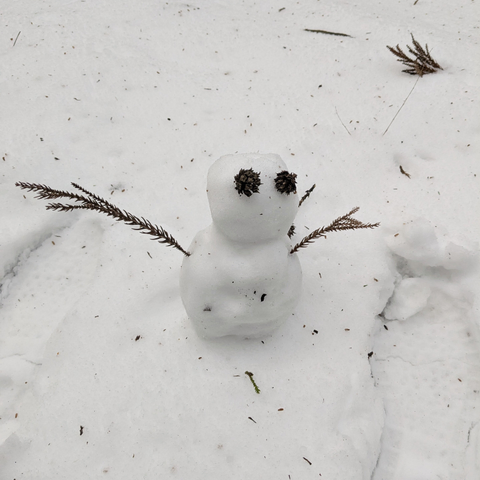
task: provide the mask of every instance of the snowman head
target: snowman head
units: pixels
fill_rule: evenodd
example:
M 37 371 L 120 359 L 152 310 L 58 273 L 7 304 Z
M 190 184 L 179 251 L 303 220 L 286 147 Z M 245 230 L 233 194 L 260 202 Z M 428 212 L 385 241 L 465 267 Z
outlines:
M 232 240 L 240 242 L 251 242 L 266 241 L 284 237 L 292 224 L 298 208 L 298 197 L 296 193 L 295 174 L 288 171 L 286 165 L 279 155 L 272 154 L 238 154 L 223 156 L 210 167 L 207 179 L 207 191 L 213 222 L 220 231 Z

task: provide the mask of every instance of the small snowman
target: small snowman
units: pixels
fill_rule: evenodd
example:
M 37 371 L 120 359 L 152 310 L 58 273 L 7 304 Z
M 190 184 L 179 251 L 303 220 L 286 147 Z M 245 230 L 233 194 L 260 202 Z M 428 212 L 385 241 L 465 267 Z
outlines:
M 298 208 L 314 189 L 315 185 L 298 201 L 296 189 L 296 175 L 288 171 L 280 156 L 273 154 L 238 154 L 223 156 L 210 167 L 207 179 L 207 192 L 213 223 L 198 233 L 187 252 L 164 228 L 121 209 L 75 183 L 71 184 L 79 193 L 56 190 L 43 184 L 17 182 L 15 186 L 37 193 L 37 198 L 55 201 L 45 207 L 49 210 L 68 212 L 80 209 L 97 211 L 129 225 L 159 242 L 175 248 L 185 255 L 180 274 L 180 294 L 187 313 L 199 335 L 205 338 L 213 338 L 231 335 L 253 338 L 270 334 L 292 314 L 300 296 L 302 274 L 297 252 L 329 232 L 378 227 L 378 223 L 373 224 L 363 223 L 352 217 L 359 207 L 336 219 L 330 225 L 314 230 L 291 248 L 290 239 L 294 234 L 293 222 Z M 73 204 L 58 203 L 59 197 L 73 200 Z
M 207 192 L 213 223 L 198 233 L 188 249 L 191 255 L 184 258 L 180 276 L 180 288 L 182 300 L 188 315 L 200 336 L 209 338 L 233 335 L 248 337 L 265 336 L 281 325 L 292 313 L 299 299 L 302 274 L 297 254 L 289 254 L 290 246 L 288 234 L 298 209 L 298 199 L 295 180 L 296 175 L 287 171 L 287 167 L 279 155 L 239 154 L 222 156 L 209 169 L 207 180 Z

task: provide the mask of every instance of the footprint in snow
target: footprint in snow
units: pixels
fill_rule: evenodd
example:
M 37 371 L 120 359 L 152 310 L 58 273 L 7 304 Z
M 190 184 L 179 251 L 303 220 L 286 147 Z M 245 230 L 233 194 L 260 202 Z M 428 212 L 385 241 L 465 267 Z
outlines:
M 97 267 L 102 232 L 100 226 L 91 221 L 79 221 L 71 226 L 52 233 L 51 236 L 40 242 L 37 248 L 27 250 L 20 255 L 10 275 L 2 279 L 2 289 L 0 295 L 1 318 L 0 326 L 0 443 L 17 428 L 14 409 L 42 361 L 45 346 L 51 336 L 67 313 L 88 288 Z M 40 324 L 36 321 L 39 317 L 47 321 Z

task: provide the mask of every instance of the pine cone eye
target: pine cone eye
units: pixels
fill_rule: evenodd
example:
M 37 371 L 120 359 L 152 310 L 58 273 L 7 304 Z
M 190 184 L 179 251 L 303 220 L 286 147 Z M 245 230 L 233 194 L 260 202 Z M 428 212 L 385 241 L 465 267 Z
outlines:
M 286 193 L 287 195 L 291 193 L 296 193 L 296 179 L 295 181 L 297 175 L 293 173 L 289 173 L 288 171 L 283 171 L 278 173 L 275 179 L 275 186 L 278 192 L 282 193 Z
M 252 168 L 248 169 L 240 169 L 239 173 L 234 177 L 235 185 L 235 189 L 238 191 L 239 195 L 244 194 L 249 197 L 254 193 L 259 193 L 259 187 L 261 184 L 260 177 L 260 173 L 255 172 Z

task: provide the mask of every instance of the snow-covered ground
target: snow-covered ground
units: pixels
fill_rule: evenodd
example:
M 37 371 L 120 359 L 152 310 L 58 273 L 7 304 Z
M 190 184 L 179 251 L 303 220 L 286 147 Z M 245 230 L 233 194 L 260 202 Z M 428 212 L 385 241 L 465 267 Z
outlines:
M 480 475 L 480 386 L 479 245 L 480 232 L 479 7 L 476 1 L 258 1 L 203 0 L 188 4 L 174 1 L 19 0 L 5 4 L 0 12 L 0 150 L 1 181 L 0 280 L 0 479 L 256 479 L 476 480 Z M 162 226 L 187 248 L 195 234 L 211 222 L 205 189 L 207 169 L 219 156 L 238 152 L 278 153 L 297 176 L 299 195 L 316 183 L 317 187 L 296 216 L 296 240 L 359 205 L 358 219 L 382 223 L 379 229 L 334 233 L 298 252 L 303 271 L 303 291 L 293 316 L 272 336 L 250 341 L 231 337 L 205 341 L 197 337 L 181 303 L 178 284 L 182 254 L 95 212 L 58 213 L 45 211 L 42 202 L 14 186 L 16 181 L 37 182 L 68 191 L 73 180 L 127 210 Z M 407 75 L 385 45 L 410 45 L 412 32 L 444 69 L 422 78 Z M 307 28 L 343 33 L 351 37 L 306 32 Z M 247 373 L 251 371 L 261 393 L 257 394 Z

